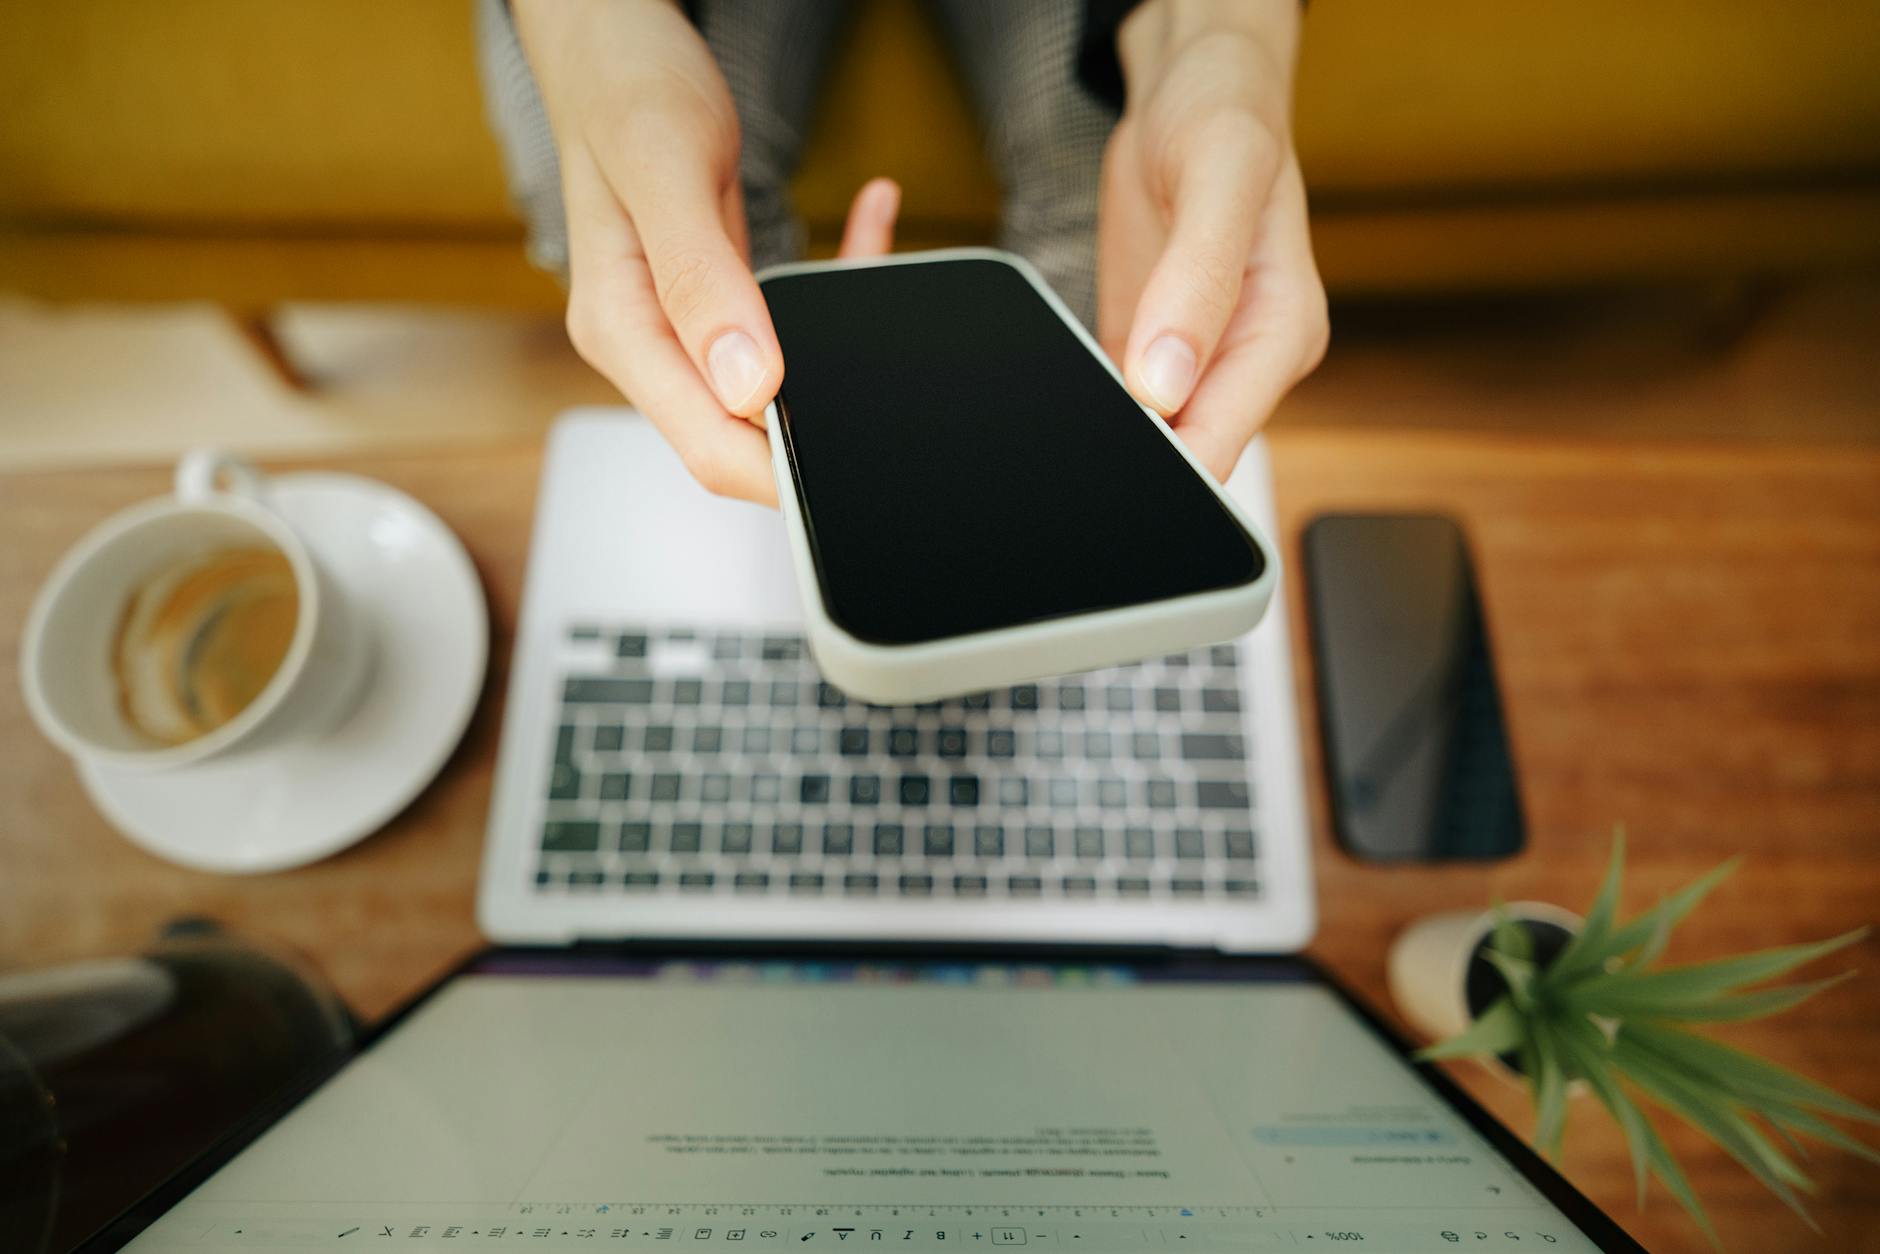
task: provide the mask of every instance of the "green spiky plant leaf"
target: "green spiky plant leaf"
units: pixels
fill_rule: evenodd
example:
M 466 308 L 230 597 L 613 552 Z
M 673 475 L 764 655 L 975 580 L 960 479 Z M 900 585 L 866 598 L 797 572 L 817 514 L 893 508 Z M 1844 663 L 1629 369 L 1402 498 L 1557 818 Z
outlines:
M 1819 942 L 1679 966 L 1658 965 L 1674 929 L 1740 864 L 1732 859 L 1627 922 L 1617 918 L 1623 876 L 1624 837 L 1618 833 L 1606 875 L 1578 933 L 1550 963 L 1537 963 L 1531 934 L 1501 906 L 1485 956 L 1507 988 L 1466 1030 L 1421 1052 L 1423 1060 L 1512 1055 L 1519 1059 L 1537 1109 L 1535 1141 L 1547 1155 L 1557 1156 L 1565 1132 L 1568 1092 L 1580 1080 L 1624 1131 L 1633 1159 L 1640 1206 L 1655 1175 L 1718 1249 L 1723 1244 L 1681 1168 L 1641 1107 L 1639 1097 L 1698 1128 L 1813 1227 L 1802 1198 L 1814 1185 L 1796 1161 L 1804 1137 L 1879 1163 L 1880 1152 L 1828 1120 L 1880 1123 L 1879 1112 L 1780 1066 L 1689 1030 L 1691 1024 L 1751 1020 L 1784 1012 L 1852 975 L 1756 988 L 1862 940 L 1866 928 Z

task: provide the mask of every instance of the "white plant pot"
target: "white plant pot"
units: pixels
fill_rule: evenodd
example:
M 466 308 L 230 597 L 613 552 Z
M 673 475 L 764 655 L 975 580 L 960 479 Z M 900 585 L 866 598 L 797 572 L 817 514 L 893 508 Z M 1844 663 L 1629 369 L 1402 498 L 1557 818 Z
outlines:
M 1467 1001 L 1466 984 L 1470 961 L 1478 945 L 1494 930 L 1498 912 L 1492 910 L 1456 911 L 1429 916 L 1411 925 L 1394 941 L 1387 959 L 1387 981 L 1392 1000 L 1406 1021 L 1430 1041 L 1445 1039 L 1466 1029 L 1473 1020 Z M 1576 934 L 1585 922 L 1579 915 L 1548 903 L 1525 901 L 1507 904 L 1506 909 L 1516 920 L 1552 924 Z M 1480 1060 L 1490 1069 L 1510 1079 L 1521 1081 L 1520 1075 L 1493 1057 Z

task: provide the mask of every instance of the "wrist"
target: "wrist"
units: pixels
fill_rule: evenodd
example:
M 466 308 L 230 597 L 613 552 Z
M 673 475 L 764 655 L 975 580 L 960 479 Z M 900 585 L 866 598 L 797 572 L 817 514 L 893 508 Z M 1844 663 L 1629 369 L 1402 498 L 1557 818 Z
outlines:
M 1261 95 L 1289 101 L 1301 25 L 1300 0 L 1143 0 L 1117 30 L 1117 47 L 1127 99 L 1140 98 L 1162 78 L 1166 68 L 1186 51 L 1205 45 L 1212 56 L 1240 63 L 1248 75 L 1246 82 Z

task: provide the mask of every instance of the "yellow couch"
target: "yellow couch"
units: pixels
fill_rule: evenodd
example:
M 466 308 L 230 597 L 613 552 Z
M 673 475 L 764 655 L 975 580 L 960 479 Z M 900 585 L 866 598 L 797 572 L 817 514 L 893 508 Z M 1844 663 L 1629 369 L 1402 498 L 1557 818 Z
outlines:
M 1308 12 L 1297 121 L 1323 271 L 1335 292 L 1409 292 L 1825 269 L 1880 260 L 1880 4 L 1829 0 L 1319 0 Z M 252 312 L 285 300 L 376 300 L 556 306 L 558 288 L 527 267 L 481 110 L 468 0 L 0 0 L 0 288 L 57 299 L 206 298 Z M 906 247 L 988 238 L 998 197 L 943 49 L 912 0 L 864 0 L 836 66 L 798 188 L 817 245 L 828 247 L 852 188 L 878 172 L 905 184 Z

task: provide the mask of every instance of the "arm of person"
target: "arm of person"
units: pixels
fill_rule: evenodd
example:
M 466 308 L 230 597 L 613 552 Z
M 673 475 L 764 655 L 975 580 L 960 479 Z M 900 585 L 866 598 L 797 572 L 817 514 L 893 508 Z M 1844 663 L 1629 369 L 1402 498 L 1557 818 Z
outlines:
M 705 42 L 673 0 L 514 0 L 518 33 L 544 101 L 559 157 L 569 241 L 568 334 L 580 354 L 634 402 L 660 430 L 698 481 L 715 493 L 775 504 L 775 489 L 767 446 L 758 424 L 783 379 L 784 363 L 765 303 L 751 271 L 738 169 L 739 135 L 733 100 Z M 887 252 L 900 192 L 889 180 L 873 180 L 857 193 L 844 243 L 845 256 Z
M 1138 398 L 1162 414 L 1206 466 L 1223 480 L 1284 394 L 1320 362 L 1330 337 L 1325 298 L 1310 246 L 1304 185 L 1291 140 L 1291 92 L 1301 18 L 1298 0 L 1145 0 L 1122 23 L 1116 38 L 1125 91 L 1123 115 L 1105 153 L 1099 217 L 1099 336 Z

